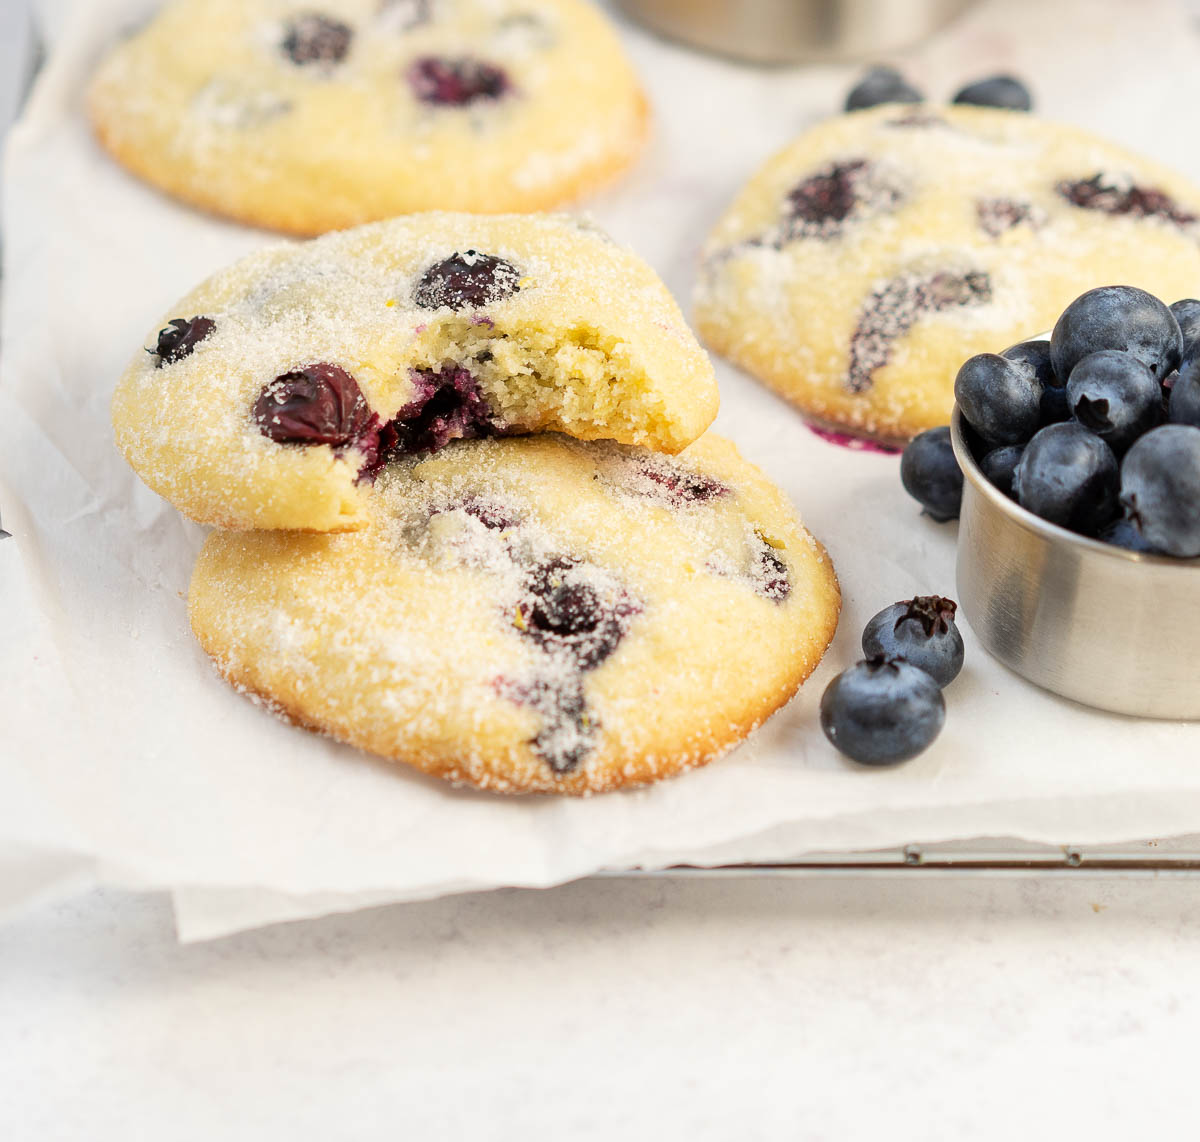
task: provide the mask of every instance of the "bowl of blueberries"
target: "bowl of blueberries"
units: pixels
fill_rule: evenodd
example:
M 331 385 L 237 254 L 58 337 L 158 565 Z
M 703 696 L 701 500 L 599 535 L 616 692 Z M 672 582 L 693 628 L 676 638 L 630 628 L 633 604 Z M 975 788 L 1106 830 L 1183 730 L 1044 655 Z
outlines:
M 956 377 L 952 426 L 924 433 L 907 448 L 901 464 L 902 482 L 936 520 L 958 517 L 957 582 L 961 610 L 987 651 L 1036 685 L 1093 707 L 1147 718 L 1200 719 L 1200 299 L 1168 304 L 1130 285 L 1090 289 L 1067 307 L 1048 336 L 966 360 Z

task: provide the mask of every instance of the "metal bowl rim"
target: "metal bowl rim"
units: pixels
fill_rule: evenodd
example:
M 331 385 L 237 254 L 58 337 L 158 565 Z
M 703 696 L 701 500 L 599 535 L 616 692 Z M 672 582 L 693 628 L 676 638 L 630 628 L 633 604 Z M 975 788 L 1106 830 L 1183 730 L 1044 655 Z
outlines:
M 969 479 L 976 491 L 983 495 L 994 508 L 1002 512 L 1021 527 L 1052 542 L 1074 546 L 1106 558 L 1170 568 L 1187 573 L 1194 573 L 1200 566 L 1200 557 L 1188 558 L 1136 552 L 1084 536 L 1038 517 L 1005 495 L 986 478 L 967 445 L 962 429 L 963 418 L 957 404 L 951 416 L 951 440 L 954 453 L 965 478 Z

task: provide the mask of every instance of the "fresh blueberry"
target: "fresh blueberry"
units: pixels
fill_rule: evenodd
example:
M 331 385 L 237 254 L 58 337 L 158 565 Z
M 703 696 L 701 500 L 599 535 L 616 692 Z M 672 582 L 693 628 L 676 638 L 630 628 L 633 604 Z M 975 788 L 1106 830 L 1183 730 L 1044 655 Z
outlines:
M 190 356 L 197 345 L 207 339 L 215 329 L 215 322 L 211 319 L 200 315 L 189 319 L 172 319 L 167 326 L 159 332 L 155 348 L 149 351 L 157 357 L 156 368 L 176 363 Z
M 1162 415 L 1162 387 L 1145 365 L 1128 354 L 1117 350 L 1103 350 L 1084 357 L 1071 372 L 1066 391 L 1071 413 L 1079 423 L 1102 438 L 1119 454 L 1126 450 L 1136 438 L 1159 423 Z
M 1090 290 L 1073 301 L 1058 319 L 1051 336 L 1051 351 L 1055 371 L 1059 378 L 1068 378 L 1078 362 L 1090 354 L 1108 349 L 1127 352 L 1147 367 L 1159 382 L 1181 363 L 1183 339 L 1176 317 L 1167 306 L 1146 291 L 1131 286 L 1107 286 Z
M 345 23 L 318 13 L 309 13 L 296 16 L 288 25 L 281 46 L 284 53 L 291 62 L 299 66 L 313 65 L 331 65 L 341 62 L 348 53 L 353 37 L 353 29 Z
M 1025 445 L 1008 445 L 988 451 L 979 462 L 985 477 L 1005 495 L 1012 496 L 1015 471 L 1025 450 Z
M 956 603 L 950 599 L 936 596 L 918 597 L 894 604 L 875 615 L 866 626 L 862 638 L 863 652 L 867 659 L 879 657 L 902 658 L 927 673 L 943 688 L 953 681 L 962 668 L 964 657 L 964 643 L 955 623 Z
M 1147 541 L 1134 521 L 1122 517 L 1101 530 L 1097 538 L 1103 542 L 1139 553 L 1152 554 L 1161 553 Z
M 940 687 L 929 674 L 904 660 L 879 657 L 856 664 L 836 677 L 825 690 L 820 705 L 821 726 L 829 741 L 842 753 L 853 760 L 866 765 L 890 765 L 905 761 L 919 754 L 936 739 L 945 721 L 945 704 Z
M 1034 340 L 1016 344 L 1003 351 L 1000 356 L 1014 363 L 1032 370 L 1034 376 L 1045 387 L 1062 387 L 1065 383 L 1065 379 L 1061 380 L 1055 375 L 1051 355 L 1051 343 L 1046 340 Z
M 469 57 L 457 58 L 423 57 L 414 62 L 408 72 L 408 80 L 415 97 L 423 103 L 438 106 L 464 107 L 475 103 L 496 101 L 513 89 L 506 72 L 496 65 Z
M 1200 427 L 1200 357 L 1196 357 L 1184 363 L 1169 392 L 1169 419 L 1173 423 L 1190 425 Z
M 1193 351 L 1200 340 L 1200 300 L 1194 299 L 1183 299 L 1172 304 L 1169 308 L 1174 315 L 1180 327 L 1183 340 L 1183 356 L 1185 360 L 1193 356 Z
M 355 379 L 339 366 L 321 361 L 280 376 L 263 387 L 252 409 L 252 415 L 263 435 L 280 444 L 326 444 L 339 448 L 352 444 L 369 430 L 373 416 Z
M 1032 107 L 1032 97 L 1028 89 L 1022 82 L 1011 76 L 1005 75 L 998 75 L 966 85 L 954 96 L 953 103 L 1022 111 L 1030 111 Z
M 428 267 L 414 288 L 413 301 L 418 307 L 431 310 L 446 306 L 454 309 L 479 308 L 505 299 L 519 292 L 521 273 L 514 265 L 498 257 L 469 249 L 463 253 L 456 253 Z
M 998 445 L 1022 443 L 1037 430 L 1040 421 L 1043 386 L 1031 369 L 997 354 L 980 354 L 968 359 L 959 370 L 954 385 L 955 397 L 964 417 L 985 440 Z
M 1110 447 L 1096 435 L 1074 421 L 1046 427 L 1037 432 L 1027 446 L 1015 472 L 1014 493 L 1021 506 L 1052 523 L 1089 535 L 1094 534 L 1116 516 L 1119 476 L 1116 458 Z
M 1200 427 L 1174 424 L 1157 428 L 1143 436 L 1128 452 L 1121 467 L 1121 501 L 1128 517 L 1152 546 L 1168 554 L 1188 558 L 1200 556 Z
M 896 69 L 886 66 L 875 66 L 869 70 L 848 94 L 844 107 L 847 112 L 889 103 L 919 103 L 923 101 L 922 93 L 906 81 Z
M 914 438 L 905 449 L 901 458 L 900 469 L 901 480 L 905 489 L 936 522 L 944 522 L 959 517 L 963 486 L 963 475 L 954 455 L 949 427 L 938 427 L 926 431 Z

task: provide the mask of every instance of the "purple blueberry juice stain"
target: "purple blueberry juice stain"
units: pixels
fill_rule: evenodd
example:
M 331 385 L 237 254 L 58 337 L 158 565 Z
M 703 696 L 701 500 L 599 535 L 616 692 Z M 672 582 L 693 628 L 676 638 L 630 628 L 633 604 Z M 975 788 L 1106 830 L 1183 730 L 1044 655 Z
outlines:
M 447 58 L 428 56 L 416 60 L 407 71 L 407 78 L 412 92 L 419 101 L 428 105 L 443 107 L 465 107 L 481 102 L 494 102 L 513 92 L 513 86 L 506 72 L 496 65 L 470 57 Z
M 428 267 L 423 273 L 413 290 L 413 302 L 419 308 L 433 310 L 443 307 L 455 309 L 480 308 L 515 295 L 520 289 L 521 273 L 514 265 L 498 257 L 469 249 L 463 253 L 456 253 Z M 490 319 L 482 316 L 475 324 L 490 323 Z
M 336 447 L 351 446 L 374 428 L 377 423 L 355 379 L 340 366 L 321 361 L 282 375 L 264 386 L 254 404 L 252 413 L 261 433 L 276 443 L 305 445 L 326 444 Z
M 1197 216 L 1179 205 L 1165 192 L 1155 187 L 1142 187 L 1128 180 L 1099 173 L 1087 179 L 1060 181 L 1056 187 L 1058 194 L 1074 206 L 1107 214 L 1160 219 L 1181 227 L 1189 226 L 1197 221 Z
M 895 455 L 902 452 L 904 448 L 883 444 L 866 438 L 856 437 L 846 433 L 826 428 L 810 422 L 806 422 L 807 426 L 811 432 L 829 443 L 852 450 L 857 451 L 887 455 Z
M 289 22 L 280 46 L 285 56 L 294 64 L 302 67 L 312 65 L 328 67 L 342 62 L 348 53 L 353 39 L 353 29 L 348 25 L 331 17 L 318 13 L 305 13 L 295 17 Z
M 189 319 L 172 319 L 167 326 L 159 332 L 155 348 L 146 351 L 157 357 L 156 368 L 176 363 L 190 356 L 198 344 L 206 340 L 215 331 L 215 323 L 212 319 L 202 316 L 196 316 Z
M 958 272 L 945 270 L 930 274 L 903 274 L 877 287 L 864 303 L 851 341 L 849 365 L 846 384 L 850 392 L 864 392 L 871 387 L 874 372 L 887 364 L 895 341 L 906 334 L 921 317 L 953 309 L 984 305 L 992 300 L 992 287 L 989 275 L 981 271 Z

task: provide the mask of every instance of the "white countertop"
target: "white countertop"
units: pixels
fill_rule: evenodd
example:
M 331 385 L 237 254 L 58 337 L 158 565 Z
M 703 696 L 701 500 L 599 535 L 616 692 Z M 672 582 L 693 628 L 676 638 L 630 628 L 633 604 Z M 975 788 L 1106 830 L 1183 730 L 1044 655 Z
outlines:
M 687 1139 L 691 1142 L 767 1139 L 1010 1142 L 1016 1138 L 1146 1138 L 1193 1081 L 1192 1050 L 1200 997 L 1192 983 L 1200 915 L 1194 880 L 1168 877 L 1130 881 L 1068 873 L 1056 879 L 978 876 L 943 879 L 910 872 L 875 878 L 830 876 L 817 880 L 591 880 L 544 892 L 508 891 L 399 906 L 275 928 L 202 945 L 178 946 L 165 898 L 101 894 L 30 912 L 0 927 L 0 1098 L 5 1142 L 349 1140 Z

